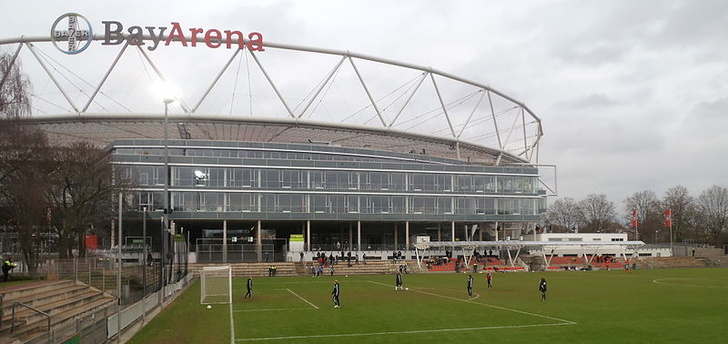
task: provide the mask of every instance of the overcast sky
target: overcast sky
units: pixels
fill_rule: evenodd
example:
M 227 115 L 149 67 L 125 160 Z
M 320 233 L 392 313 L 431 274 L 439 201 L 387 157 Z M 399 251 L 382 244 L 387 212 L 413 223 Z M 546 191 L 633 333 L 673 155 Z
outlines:
M 728 187 L 728 4 L 725 0 L 577 1 L 445 1 L 386 1 L 185 1 L 138 1 L 114 2 L 81 0 L 72 2 L 52 1 L 4 1 L 0 13 L 0 38 L 47 35 L 52 22 L 65 12 L 79 12 L 98 26 L 103 19 L 139 25 L 167 24 L 173 21 L 211 28 L 237 28 L 264 33 L 266 41 L 349 51 L 426 66 L 489 85 L 525 103 L 543 121 L 544 133 L 539 162 L 558 165 L 558 196 L 581 199 L 588 194 L 605 194 L 622 211 L 622 201 L 636 191 L 652 190 L 661 198 L 669 187 L 686 186 L 694 196 L 713 185 Z

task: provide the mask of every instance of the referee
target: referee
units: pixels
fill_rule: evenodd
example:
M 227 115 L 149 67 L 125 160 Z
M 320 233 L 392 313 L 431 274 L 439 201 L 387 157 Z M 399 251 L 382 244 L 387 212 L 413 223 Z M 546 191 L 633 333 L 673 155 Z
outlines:
M 404 290 L 403 285 L 403 281 L 401 273 L 398 272 L 396 275 L 396 281 L 395 290 Z
M 467 288 L 468 296 L 471 297 L 473 296 L 473 279 L 472 275 L 469 275 L 468 279 Z
M 338 280 L 334 280 L 334 287 L 332 293 L 332 297 L 334 304 L 334 308 L 340 308 L 340 302 L 339 298 L 340 294 L 340 286 Z

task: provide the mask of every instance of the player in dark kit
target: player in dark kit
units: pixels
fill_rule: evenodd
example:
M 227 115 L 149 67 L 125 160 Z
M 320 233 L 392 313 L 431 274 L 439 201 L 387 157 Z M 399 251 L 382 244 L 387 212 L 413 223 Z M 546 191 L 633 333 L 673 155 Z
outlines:
M 472 297 L 473 283 L 473 279 L 472 275 L 469 275 L 468 280 L 467 289 L 469 298 L 470 297 Z
M 540 280 L 539 285 L 539 290 L 541 293 L 541 300 L 545 301 L 546 300 L 547 284 L 547 283 L 544 277 L 543 276 Z
M 332 298 L 335 306 L 333 307 L 336 308 L 340 308 L 340 303 L 339 299 L 340 291 L 340 286 L 338 280 L 334 280 L 334 288 L 332 292 Z
M 247 292 L 244 297 L 244 298 L 248 298 L 252 297 L 253 282 L 252 277 L 249 277 L 247 281 Z
M 401 273 L 398 272 L 396 275 L 396 281 L 395 290 L 401 289 L 399 290 L 404 290 L 403 285 L 403 281 Z

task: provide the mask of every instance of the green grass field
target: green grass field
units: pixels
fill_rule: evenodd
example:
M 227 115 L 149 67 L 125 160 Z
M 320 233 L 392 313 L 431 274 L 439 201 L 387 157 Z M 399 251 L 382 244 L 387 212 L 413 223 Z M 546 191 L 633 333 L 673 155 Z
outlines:
M 661 270 L 523 273 L 500 273 L 494 275 L 494 289 L 486 289 L 485 274 L 475 274 L 474 295 L 470 299 L 466 292 L 467 274 L 404 275 L 404 282 L 409 291 L 394 291 L 394 275 L 381 275 L 292 278 L 254 278 L 254 298 L 243 301 L 245 279 L 234 280 L 234 304 L 230 305 L 214 305 L 210 310 L 199 304 L 200 282 L 195 283 L 168 308 L 140 331 L 129 343 L 242 343 L 255 342 L 278 343 L 439 343 L 725 343 L 728 339 L 728 269 L 682 269 L 678 270 Z M 334 309 L 330 295 L 335 277 L 341 283 L 341 309 Z M 541 301 L 537 286 L 541 276 L 549 281 L 548 301 Z

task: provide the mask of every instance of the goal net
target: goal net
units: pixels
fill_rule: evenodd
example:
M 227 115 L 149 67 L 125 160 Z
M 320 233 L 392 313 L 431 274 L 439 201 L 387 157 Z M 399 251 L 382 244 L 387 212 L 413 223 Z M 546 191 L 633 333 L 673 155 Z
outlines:
M 215 266 L 211 267 L 203 267 L 200 273 L 201 287 L 200 304 L 219 304 L 232 303 L 232 271 L 231 266 Z

